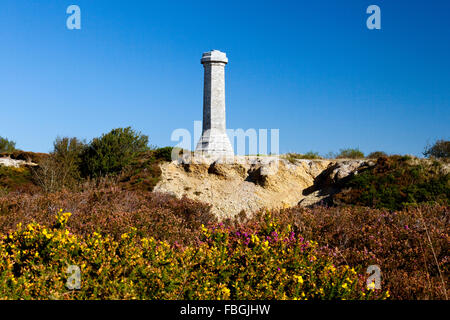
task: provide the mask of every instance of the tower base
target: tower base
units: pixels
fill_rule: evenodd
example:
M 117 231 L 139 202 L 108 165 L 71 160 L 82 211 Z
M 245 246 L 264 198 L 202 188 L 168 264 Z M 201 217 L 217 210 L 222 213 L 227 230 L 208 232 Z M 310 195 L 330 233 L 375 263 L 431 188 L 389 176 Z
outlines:
M 234 156 L 234 152 L 232 146 L 226 133 L 220 130 L 214 129 L 204 131 L 196 147 L 195 154 L 218 156 Z

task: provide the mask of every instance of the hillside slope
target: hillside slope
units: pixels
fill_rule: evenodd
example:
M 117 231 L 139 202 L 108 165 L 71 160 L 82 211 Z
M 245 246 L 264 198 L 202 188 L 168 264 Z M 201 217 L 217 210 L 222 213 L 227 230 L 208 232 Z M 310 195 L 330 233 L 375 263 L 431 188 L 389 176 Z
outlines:
M 363 165 L 368 165 L 368 161 L 362 160 L 298 160 L 293 163 L 276 157 L 236 157 L 235 163 L 229 164 L 205 161 L 198 163 L 185 164 L 174 162 L 161 164 L 161 179 L 154 190 L 173 194 L 180 198 L 183 196 L 211 204 L 213 213 L 222 218 L 235 216 L 244 209 L 248 213 L 255 212 L 263 208 L 272 209 L 284 208 L 294 206 L 300 202 L 304 206 L 313 204 L 323 199 L 322 195 L 316 194 L 307 196 L 303 194 L 304 190 L 314 185 L 316 178 L 323 172 L 337 163 L 341 164 L 333 174 L 340 179 L 349 175 Z

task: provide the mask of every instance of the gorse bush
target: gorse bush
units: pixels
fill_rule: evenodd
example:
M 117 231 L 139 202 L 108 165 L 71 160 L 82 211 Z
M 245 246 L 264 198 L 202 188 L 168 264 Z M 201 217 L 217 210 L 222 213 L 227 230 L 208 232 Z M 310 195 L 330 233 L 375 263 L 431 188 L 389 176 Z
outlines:
M 80 169 L 82 162 L 82 156 L 85 151 L 86 147 L 85 143 L 75 138 L 70 138 L 66 137 L 62 138 L 58 137 L 54 143 L 54 149 L 49 156 L 41 160 L 38 167 L 32 168 L 33 176 L 35 183 L 41 187 L 44 192 L 54 192 L 59 190 L 64 187 L 73 189 L 78 185 L 81 179 L 81 173 Z
M 366 288 L 363 279 L 350 266 L 335 266 L 330 260 L 316 254 L 316 243 L 305 240 L 291 231 L 278 229 L 276 223 L 269 218 L 263 234 L 230 233 L 229 229 L 219 226 L 210 228 L 202 227 L 203 241 L 200 245 L 181 248 L 150 238 L 136 238 L 136 228 L 122 235 L 118 241 L 94 232 L 84 237 L 71 234 L 66 225 L 70 214 L 60 211 L 52 227 L 48 228 L 35 223 L 17 227 L 16 231 L 2 237 L 0 241 L 0 297 L 4 299 L 200 299 L 371 299 L 388 297 L 389 293 Z M 81 276 L 78 290 L 69 291 L 66 286 L 69 280 L 68 265 L 79 267 Z
M 0 158 L 6 156 L 16 160 L 22 160 L 28 162 L 32 162 L 36 164 L 39 164 L 42 160 L 46 159 L 49 155 L 45 153 L 27 152 L 28 151 L 17 150 L 17 149 L 11 152 L 5 152 L 0 154 Z
M 368 157 L 380 156 L 375 167 L 367 166 L 341 184 L 342 190 L 332 194 L 335 207 L 293 208 L 278 211 L 256 213 L 249 218 L 243 213 L 234 219 L 225 219 L 221 225 L 210 211 L 209 205 L 188 199 L 152 192 L 161 175 L 160 161 L 171 161 L 174 149 L 170 147 L 149 150 L 147 137 L 126 128 L 113 130 L 87 145 L 75 138 L 58 138 L 50 155 L 17 151 L 6 153 L 12 158 L 39 163 L 37 171 L 28 167 L 14 168 L 0 166 L 0 299 L 276 299 L 367 299 L 386 298 L 389 291 L 394 299 L 446 299 L 449 268 L 449 222 L 450 176 L 440 160 L 420 160 L 406 156 L 385 157 L 380 153 L 371 153 Z M 382 290 L 366 290 L 365 273 L 369 265 L 379 265 L 382 272 Z M 66 287 L 68 265 L 78 265 L 81 270 L 81 289 L 70 292 Z M 318 157 L 312 152 L 304 155 L 290 154 L 288 161 Z M 362 154 L 349 149 L 340 156 L 363 158 Z M 58 209 L 74 213 L 71 217 Z
M 450 141 L 446 140 L 438 140 L 431 146 L 426 147 L 426 148 L 423 154 L 427 157 L 442 158 L 450 158 Z
M 120 178 L 116 181 L 123 187 L 130 190 L 142 190 L 151 191 L 160 179 L 161 171 L 158 164 L 162 161 L 171 161 L 172 147 L 161 148 L 152 150 L 147 146 L 148 137 L 135 132 L 131 128 L 115 129 L 99 138 L 93 139 L 89 145 L 76 138 L 57 138 L 54 143 L 54 150 L 44 159 L 39 162 L 39 166 L 32 170 L 35 183 L 45 192 L 54 192 L 66 188 L 73 190 L 79 189 L 86 179 L 96 179 L 106 176 L 116 176 Z
M 103 135 L 99 138 L 94 138 L 84 152 L 82 159 L 82 172 L 87 176 L 96 177 L 119 173 L 122 169 L 138 158 L 138 155 L 149 150 L 148 143 L 148 136 L 135 131 L 129 127 L 114 129 L 108 133 Z
M 15 148 L 16 143 L 0 136 L 0 152 L 12 152 L 16 149 Z

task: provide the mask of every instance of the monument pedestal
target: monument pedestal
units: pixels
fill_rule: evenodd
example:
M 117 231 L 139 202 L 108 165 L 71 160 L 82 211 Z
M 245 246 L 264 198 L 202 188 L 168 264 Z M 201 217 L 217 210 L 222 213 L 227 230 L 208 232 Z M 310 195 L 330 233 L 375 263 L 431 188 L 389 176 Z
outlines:
M 196 154 L 209 155 L 229 156 L 233 156 L 234 154 L 232 146 L 226 133 L 216 129 L 212 129 L 204 132 L 197 145 L 195 152 Z

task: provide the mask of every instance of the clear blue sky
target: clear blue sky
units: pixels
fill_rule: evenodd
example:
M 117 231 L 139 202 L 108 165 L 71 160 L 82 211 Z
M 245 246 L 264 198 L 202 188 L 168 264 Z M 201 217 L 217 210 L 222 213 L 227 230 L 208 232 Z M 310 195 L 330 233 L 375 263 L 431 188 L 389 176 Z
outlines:
M 130 126 L 148 135 L 152 144 L 160 146 L 175 145 L 170 139 L 171 132 L 178 127 L 193 130 L 193 121 L 202 118 L 203 71 L 200 61 L 202 52 L 214 49 L 225 51 L 230 61 L 226 68 L 227 126 L 231 128 L 278 128 L 280 132 L 280 152 L 305 152 L 312 150 L 324 153 L 347 147 L 358 147 L 365 152 L 381 150 L 391 153 L 406 153 L 420 155 L 427 142 L 439 138 L 450 138 L 450 1 L 401 0 L 259 1 L 188 1 L 34 0 L 1 0 L 0 5 L 0 135 L 17 141 L 17 148 L 48 153 L 56 136 L 75 136 L 89 140 L 116 127 Z M 66 9 L 71 3 L 81 7 L 82 30 L 66 29 Z M 371 3 L 381 7 L 381 30 L 367 30 L 366 25 L 366 9 Z

